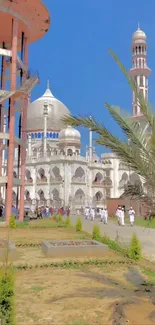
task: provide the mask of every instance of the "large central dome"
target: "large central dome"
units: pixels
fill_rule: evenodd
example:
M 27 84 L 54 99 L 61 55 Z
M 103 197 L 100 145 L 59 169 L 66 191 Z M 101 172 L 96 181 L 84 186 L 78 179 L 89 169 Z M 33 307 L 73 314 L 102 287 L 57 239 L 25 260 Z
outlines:
M 27 117 L 27 131 L 42 131 L 44 128 L 44 102 L 46 101 L 48 105 L 48 106 L 47 129 L 53 131 L 60 131 L 64 126 L 61 120 L 65 115 L 70 115 L 70 112 L 66 106 L 60 101 L 54 97 L 48 85 L 47 89 L 43 96 L 39 98 L 30 104 L 28 108 Z

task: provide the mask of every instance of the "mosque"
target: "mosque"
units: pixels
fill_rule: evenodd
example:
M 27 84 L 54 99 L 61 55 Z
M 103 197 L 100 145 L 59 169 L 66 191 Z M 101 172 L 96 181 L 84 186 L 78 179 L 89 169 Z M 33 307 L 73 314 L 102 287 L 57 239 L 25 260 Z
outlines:
M 56 99 L 52 93 L 48 82 L 46 91 L 42 96 L 29 104 L 27 118 L 27 142 L 25 180 L 25 206 L 31 207 L 40 206 L 51 206 L 56 207 L 65 206 L 69 206 L 73 209 L 78 209 L 87 205 L 101 207 L 105 204 L 107 199 L 112 198 L 119 198 L 123 192 L 124 186 L 129 180 L 133 185 L 137 180 L 140 181 L 138 176 L 119 160 L 115 154 L 111 153 L 104 153 L 98 157 L 93 146 L 92 135 L 92 130 L 89 131 L 89 145 L 86 149 L 85 157 L 81 155 L 81 136 L 78 130 L 70 126 L 64 126 L 62 122 L 62 117 L 71 113 L 67 107 L 60 100 Z M 134 79 L 146 99 L 148 99 L 148 77 L 151 71 L 147 65 L 147 46 L 145 34 L 139 27 L 132 37 L 132 67 L 129 72 Z M 136 119 L 138 127 L 143 119 L 143 118 L 136 100 L 134 92 L 133 94 L 132 101 L 132 118 Z M 18 169 L 18 147 L 15 152 L 14 177 L 17 177 Z M 13 188 L 13 204 L 15 204 L 17 197 L 17 188 Z M 3 176 L 6 172 L 6 162 L 4 158 L 3 165 Z M 5 199 L 5 190 L 2 195 Z

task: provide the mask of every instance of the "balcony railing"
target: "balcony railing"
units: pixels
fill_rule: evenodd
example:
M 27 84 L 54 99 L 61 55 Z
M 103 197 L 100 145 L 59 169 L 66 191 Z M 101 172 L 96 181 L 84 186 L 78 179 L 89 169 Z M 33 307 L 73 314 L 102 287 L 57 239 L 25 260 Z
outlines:
M 53 178 L 51 176 L 50 181 L 50 183 L 53 184 L 61 184 L 63 180 L 62 179 L 61 177 Z
M 72 179 L 72 183 L 77 184 L 85 184 L 86 182 L 85 178 L 79 178 L 81 177 L 77 178 L 79 177 L 73 177 Z
M 45 178 L 41 179 L 37 179 L 36 183 L 39 184 L 47 184 L 47 179 Z

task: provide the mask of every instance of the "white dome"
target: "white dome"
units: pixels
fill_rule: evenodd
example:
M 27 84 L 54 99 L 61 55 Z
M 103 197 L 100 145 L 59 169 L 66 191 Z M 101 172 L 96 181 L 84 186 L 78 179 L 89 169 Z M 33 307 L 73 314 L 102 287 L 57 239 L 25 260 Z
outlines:
M 146 41 L 146 35 L 139 27 L 137 30 L 133 35 L 132 39 L 135 43 L 135 41 L 141 41 L 139 40 Z
M 75 129 L 70 126 L 69 126 L 66 128 L 61 130 L 59 134 L 59 142 L 62 143 L 60 142 L 65 142 L 80 143 L 81 137 L 81 136 L 79 131 Z
M 33 102 L 28 106 L 27 119 L 27 131 L 39 131 L 43 130 L 44 126 L 44 102 L 46 101 L 48 105 L 48 106 L 47 129 L 53 131 L 60 131 L 64 126 L 64 125 L 61 119 L 66 115 L 70 115 L 70 112 L 66 106 L 60 101 L 54 97 L 50 90 L 48 85 L 48 87 L 44 95 Z

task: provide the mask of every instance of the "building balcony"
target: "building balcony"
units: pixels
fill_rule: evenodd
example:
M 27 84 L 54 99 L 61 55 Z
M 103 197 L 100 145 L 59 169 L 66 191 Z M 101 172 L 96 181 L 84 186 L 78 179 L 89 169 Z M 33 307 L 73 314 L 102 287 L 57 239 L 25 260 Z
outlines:
M 56 177 L 58 178 L 50 178 L 50 184 L 61 184 L 63 182 L 62 178 Z
M 103 188 L 105 187 L 104 183 L 102 182 L 93 182 L 92 185 L 92 187 Z
M 46 178 L 42 179 L 37 179 L 36 183 L 38 184 L 36 185 L 40 184 L 44 185 L 45 184 L 46 185 L 48 183 Z
M 86 180 L 82 178 L 73 177 L 72 180 L 72 184 L 81 184 L 85 185 L 86 184 Z
M 25 181 L 25 185 L 31 185 L 32 187 L 33 184 L 33 180 L 29 179 L 31 180 L 26 179 Z

